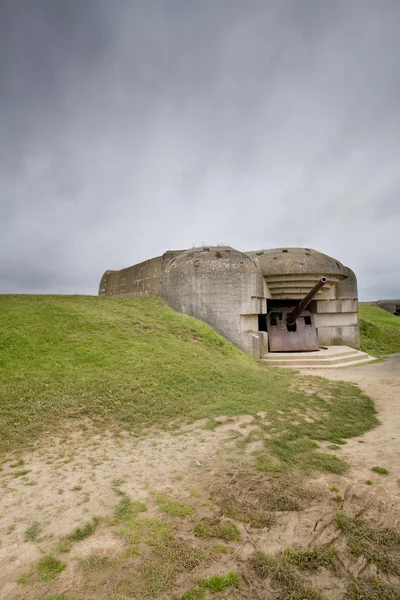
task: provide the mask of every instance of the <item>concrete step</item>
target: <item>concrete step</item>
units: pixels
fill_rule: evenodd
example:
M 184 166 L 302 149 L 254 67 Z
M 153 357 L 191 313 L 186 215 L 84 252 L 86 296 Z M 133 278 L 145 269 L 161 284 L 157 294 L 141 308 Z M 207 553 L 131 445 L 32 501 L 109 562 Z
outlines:
M 346 346 L 333 346 L 321 349 L 317 351 L 291 352 L 271 352 L 265 355 L 266 360 L 272 359 L 287 360 L 291 361 L 295 359 L 298 360 L 319 359 L 343 357 L 357 354 L 364 354 L 363 352 Z
M 318 368 L 337 368 L 370 362 L 375 359 L 363 352 L 355 349 L 344 346 L 332 346 L 315 352 L 283 353 L 268 353 L 262 361 L 264 365 L 285 368 L 299 369 Z
M 289 360 L 288 359 L 282 360 L 275 358 L 268 358 L 263 360 L 264 364 L 271 366 L 296 366 L 303 367 L 315 365 L 323 367 L 323 366 L 340 364 L 349 362 L 353 362 L 361 359 L 365 359 L 367 355 L 355 353 L 354 354 L 332 357 L 328 357 L 324 358 L 320 357 L 312 358 L 301 358 Z
M 314 365 L 299 367 L 289 367 L 291 368 L 302 369 L 306 370 L 307 369 L 322 369 L 320 368 L 327 369 L 340 368 L 347 367 L 356 366 L 369 363 L 377 359 L 366 354 L 366 358 L 363 358 L 345 363 L 341 363 L 330 365 L 326 365 L 322 367 L 319 365 Z M 279 367 L 282 368 L 290 368 L 288 367 Z

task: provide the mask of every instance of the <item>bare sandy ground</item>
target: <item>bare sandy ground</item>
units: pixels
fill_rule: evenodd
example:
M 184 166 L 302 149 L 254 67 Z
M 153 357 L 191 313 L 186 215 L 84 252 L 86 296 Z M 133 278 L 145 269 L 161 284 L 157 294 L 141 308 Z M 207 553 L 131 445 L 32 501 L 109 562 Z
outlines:
M 7 457 L 0 473 L 0 600 L 41 599 L 52 593 L 74 593 L 83 576 L 79 564 L 80 558 L 99 552 L 110 557 L 117 557 L 125 548 L 125 540 L 107 527 L 123 492 L 133 499 L 146 502 L 149 516 L 159 516 L 154 498 L 154 492 L 164 492 L 175 498 L 196 503 L 197 518 L 205 517 L 212 506 L 211 493 L 223 481 L 234 479 L 250 460 L 258 442 L 248 445 L 244 452 L 237 447 L 237 436 L 250 432 L 255 426 L 251 415 L 232 419 L 220 419 L 220 423 L 213 432 L 205 428 L 202 422 L 171 432 L 159 433 L 138 438 L 126 432 L 119 435 L 108 433 L 95 433 L 90 422 L 69 423 L 62 438 L 42 440 L 36 450 L 17 457 Z M 329 488 L 338 487 L 341 498 L 341 506 L 352 515 L 367 515 L 380 525 L 400 528 L 400 354 L 382 363 L 347 369 L 312 371 L 310 375 L 355 382 L 374 399 L 382 425 L 362 437 L 349 440 L 338 452 L 351 466 L 345 476 L 322 475 L 312 482 L 322 492 L 304 511 L 278 514 L 277 525 L 270 530 L 252 530 L 242 525 L 242 541 L 231 544 L 229 554 L 218 557 L 218 563 L 209 562 L 201 577 L 217 571 L 239 570 L 255 550 L 270 552 L 290 546 L 308 546 L 316 542 L 330 543 L 339 537 L 330 525 L 339 504 Z M 68 556 L 68 566 L 56 581 L 36 587 L 17 583 L 18 578 L 46 553 L 55 552 L 60 539 L 95 516 L 102 520 L 94 535 L 74 546 Z M 344 589 L 339 581 L 326 577 L 319 587 L 331 599 L 343 597 Z M 25 531 L 35 523 L 41 527 L 37 540 L 28 540 Z M 365 560 L 359 559 L 351 567 L 355 575 L 366 568 Z M 255 591 L 238 597 L 233 589 L 226 597 L 261 598 Z M 194 536 L 189 523 L 182 528 L 181 535 L 189 539 Z M 385 467 L 390 475 L 384 476 L 371 472 L 373 466 Z M 105 598 L 112 597 L 94 593 L 84 598 Z M 372 480 L 374 485 L 366 485 L 366 480 Z M 159 598 L 172 598 L 169 593 Z M 186 583 L 181 581 L 183 591 Z

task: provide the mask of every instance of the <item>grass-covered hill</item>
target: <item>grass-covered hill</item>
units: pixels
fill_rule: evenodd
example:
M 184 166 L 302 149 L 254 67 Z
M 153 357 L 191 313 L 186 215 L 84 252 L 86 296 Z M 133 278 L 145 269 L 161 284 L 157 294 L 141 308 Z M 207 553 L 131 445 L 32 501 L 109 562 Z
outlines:
M 400 352 L 400 317 L 390 313 L 377 306 L 360 305 L 359 311 L 360 321 L 361 345 L 361 349 L 373 356 L 378 357 L 387 354 Z
M 329 382 L 315 378 L 305 386 L 304 378 L 289 372 L 265 368 L 233 346 L 204 323 L 173 311 L 158 299 L 112 298 L 69 296 L 4 296 L 0 297 L 0 452 L 14 449 L 33 440 L 43 433 L 52 434 L 68 419 L 91 418 L 99 425 L 114 425 L 135 431 L 208 417 L 213 424 L 213 417 L 265 411 L 276 432 L 281 432 L 293 446 L 288 455 L 280 440 L 272 450 L 283 460 L 295 460 L 296 455 L 313 450 L 313 444 L 298 445 L 297 440 L 307 438 L 335 440 L 362 433 L 376 424 L 372 402 L 351 384 Z M 315 422 L 310 422 L 309 413 L 315 414 Z

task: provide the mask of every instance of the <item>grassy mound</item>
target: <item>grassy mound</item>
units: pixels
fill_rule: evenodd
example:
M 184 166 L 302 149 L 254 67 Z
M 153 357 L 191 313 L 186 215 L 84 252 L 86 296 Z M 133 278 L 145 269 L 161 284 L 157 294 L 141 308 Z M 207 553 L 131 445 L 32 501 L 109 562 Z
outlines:
M 336 439 L 360 434 L 377 424 L 372 401 L 351 384 L 328 382 L 313 377 L 312 391 L 306 379 L 286 371 L 265 368 L 233 346 L 204 323 L 171 310 L 159 299 L 81 297 L 77 296 L 6 296 L 0 296 L 0 451 L 13 450 L 45 433 L 54 434 L 65 420 L 89 417 L 97 424 L 111 424 L 137 431 L 150 426 L 165 426 L 169 423 L 265 411 L 278 434 L 285 436 L 293 446 L 298 437 L 314 437 L 318 439 Z M 307 456 L 315 450 L 307 445 Z M 310 410 L 315 422 L 310 424 Z
M 377 306 L 360 305 L 359 309 L 361 344 L 361 349 L 373 356 L 377 357 L 392 353 L 400 352 L 400 317 L 393 315 Z

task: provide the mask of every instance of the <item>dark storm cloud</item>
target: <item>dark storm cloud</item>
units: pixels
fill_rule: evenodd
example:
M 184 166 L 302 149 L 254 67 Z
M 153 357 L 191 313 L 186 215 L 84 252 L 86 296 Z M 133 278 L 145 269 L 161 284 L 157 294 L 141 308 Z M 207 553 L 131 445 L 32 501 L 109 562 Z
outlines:
M 217 0 L 0 0 L 0 292 L 95 293 L 103 270 L 127 266 L 170 249 L 205 243 L 225 243 L 241 249 L 304 245 L 331 254 L 357 271 L 362 299 L 399 296 L 400 126 L 400 5 L 397 0 L 291 0 Z

